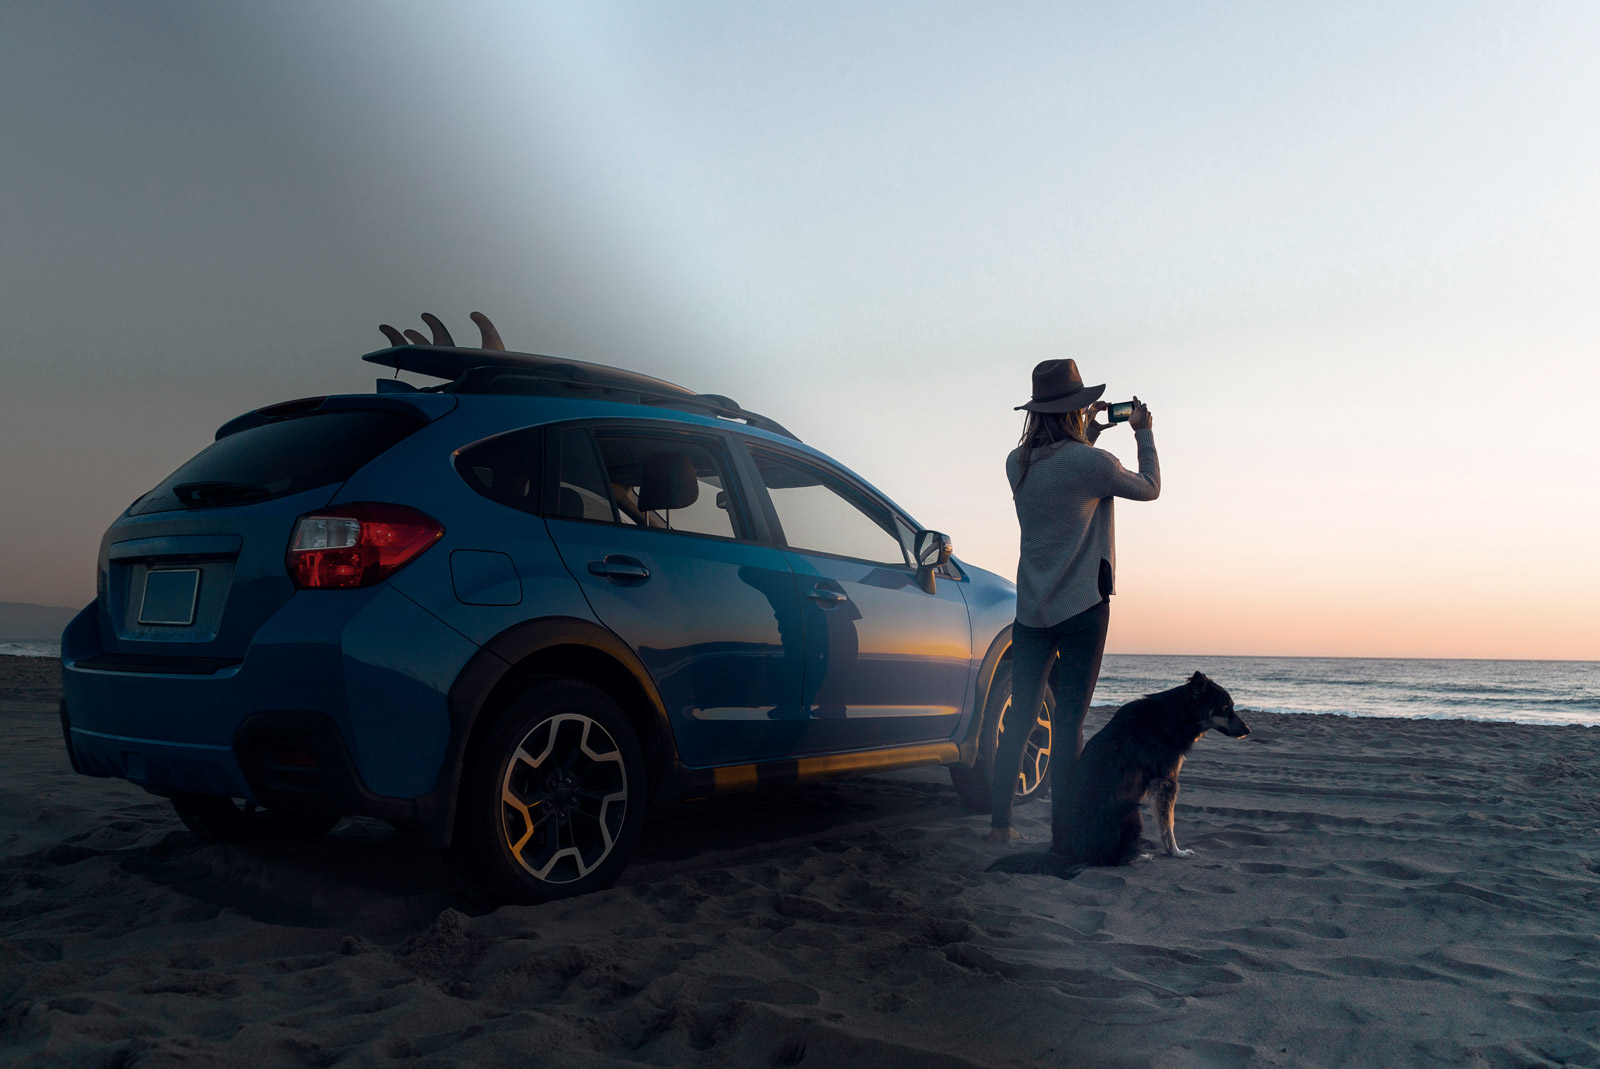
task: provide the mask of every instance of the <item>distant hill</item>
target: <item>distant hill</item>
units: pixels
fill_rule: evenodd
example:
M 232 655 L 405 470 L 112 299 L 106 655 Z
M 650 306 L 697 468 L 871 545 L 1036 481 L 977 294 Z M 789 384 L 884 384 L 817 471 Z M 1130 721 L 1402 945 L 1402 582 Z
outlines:
M 62 631 L 79 610 L 65 607 L 44 606 L 28 603 L 0 602 L 0 641 L 20 642 L 25 641 L 51 641 L 59 639 Z

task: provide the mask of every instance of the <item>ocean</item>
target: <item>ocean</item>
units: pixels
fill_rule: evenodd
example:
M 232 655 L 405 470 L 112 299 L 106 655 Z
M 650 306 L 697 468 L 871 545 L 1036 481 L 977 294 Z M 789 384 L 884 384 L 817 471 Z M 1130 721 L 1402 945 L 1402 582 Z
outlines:
M 60 650 L 59 641 L 19 641 L 0 641 L 0 655 L 39 657 L 58 657 Z
M 1145 694 L 1175 686 L 1199 669 L 1230 691 L 1237 708 L 1286 713 L 1323 713 L 1354 716 L 1479 720 L 1539 724 L 1600 725 L 1600 661 L 1550 661 L 1131 655 L 1107 654 L 1093 701 L 1098 705 L 1121 704 Z M 0 655 L 57 657 L 60 646 L 54 642 L 0 642 Z
M 1105 655 L 1094 704 L 1121 704 L 1148 693 L 1171 688 L 1199 669 L 1231 692 L 1236 708 L 1286 713 L 1312 713 L 1399 718 L 1460 719 L 1554 725 L 1565 724 L 1600 726 L 1600 661 L 1560 661 L 1130 655 Z

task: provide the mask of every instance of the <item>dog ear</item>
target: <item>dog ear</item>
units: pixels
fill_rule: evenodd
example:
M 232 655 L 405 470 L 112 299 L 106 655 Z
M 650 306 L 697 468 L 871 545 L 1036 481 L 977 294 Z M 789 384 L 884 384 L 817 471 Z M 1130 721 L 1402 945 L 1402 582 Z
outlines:
M 1197 670 L 1190 679 L 1188 684 L 1191 691 L 1197 695 L 1203 692 L 1206 688 L 1210 681 L 1203 673 Z

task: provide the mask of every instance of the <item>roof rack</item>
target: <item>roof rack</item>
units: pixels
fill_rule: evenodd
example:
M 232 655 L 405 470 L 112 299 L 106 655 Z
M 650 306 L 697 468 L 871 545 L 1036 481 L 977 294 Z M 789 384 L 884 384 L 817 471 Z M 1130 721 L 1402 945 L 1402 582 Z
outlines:
M 447 393 L 534 395 L 582 394 L 594 399 L 667 408 L 733 420 L 799 441 L 799 437 L 771 419 L 745 409 L 723 394 L 700 394 L 670 382 L 611 366 L 534 354 L 485 349 L 411 344 L 371 352 L 361 357 L 364 361 L 449 381 L 428 390 Z

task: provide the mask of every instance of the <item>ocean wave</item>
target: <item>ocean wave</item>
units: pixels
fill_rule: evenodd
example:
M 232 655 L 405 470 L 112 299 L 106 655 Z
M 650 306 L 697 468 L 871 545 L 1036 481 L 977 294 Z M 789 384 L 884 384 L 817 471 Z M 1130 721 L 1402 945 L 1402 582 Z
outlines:
M 1454 720 L 1481 723 L 1510 723 L 1537 726 L 1575 726 L 1600 729 L 1600 713 L 1588 719 L 1499 712 L 1492 715 L 1474 715 L 1453 711 L 1442 711 L 1403 713 L 1388 713 L 1329 708 L 1312 709 L 1287 707 L 1241 706 L 1238 710 L 1246 720 L 1251 712 L 1264 712 L 1287 715 L 1320 715 L 1337 716 L 1355 719 L 1380 719 L 1446 721 Z
M 59 642 L 16 641 L 17 642 L 0 642 L 0 656 L 50 657 L 57 658 L 61 655 Z
M 1455 697 L 1438 697 L 1426 695 L 1401 695 L 1391 700 L 1403 703 L 1435 704 L 1447 707 L 1477 705 L 1500 706 L 1568 706 L 1591 709 L 1600 714 L 1600 696 L 1535 697 L 1523 695 L 1509 696 L 1486 695 Z
M 1410 684 L 1423 692 L 1443 695 L 1454 694 L 1533 694 L 1548 692 L 1551 688 L 1531 683 L 1474 682 L 1464 681 L 1462 682 L 1414 682 Z

